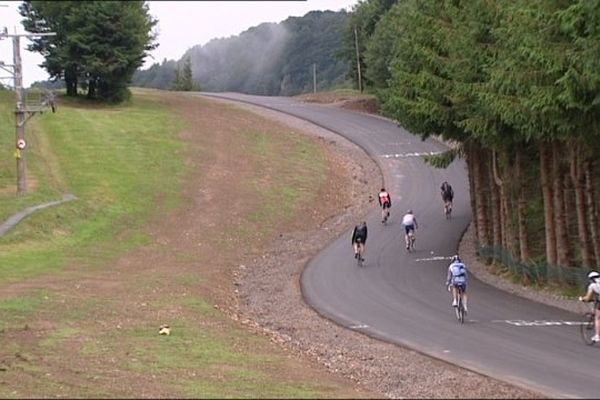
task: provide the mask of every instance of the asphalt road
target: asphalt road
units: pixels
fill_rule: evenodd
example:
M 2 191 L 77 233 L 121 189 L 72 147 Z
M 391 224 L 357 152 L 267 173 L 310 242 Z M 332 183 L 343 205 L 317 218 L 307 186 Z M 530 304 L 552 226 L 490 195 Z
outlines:
M 463 326 L 456 319 L 444 284 L 449 257 L 455 253 L 461 236 L 471 220 L 468 185 L 465 164 L 458 160 L 445 170 L 434 169 L 422 161 L 421 154 L 443 151 L 447 147 L 434 140 L 423 141 L 392 122 L 373 116 L 321 105 L 298 102 L 290 98 L 255 96 L 230 93 L 201 94 L 251 103 L 297 116 L 344 136 L 364 149 L 382 168 L 385 184 L 392 197 L 391 219 L 386 226 L 381 225 L 379 209 L 374 209 L 367 219 L 369 230 L 365 267 L 357 268 L 350 245 L 351 229 L 312 259 L 304 271 L 301 284 L 305 300 L 322 315 L 342 325 L 386 341 L 404 345 L 424 353 L 505 381 L 534 390 L 551 397 L 600 398 L 600 346 L 592 347 L 584 345 L 579 336 L 579 315 L 509 294 L 470 277 L 469 292 L 469 313 Z M 413 209 L 419 225 L 415 253 L 407 253 L 403 246 L 403 231 L 400 219 L 409 207 Z M 439 186 L 444 179 L 451 183 L 455 192 L 453 219 L 445 220 Z

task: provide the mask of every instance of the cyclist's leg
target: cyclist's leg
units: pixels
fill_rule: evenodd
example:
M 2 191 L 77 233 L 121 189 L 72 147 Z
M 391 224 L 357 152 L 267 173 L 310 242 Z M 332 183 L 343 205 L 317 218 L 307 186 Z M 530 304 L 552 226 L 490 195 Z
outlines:
M 599 338 L 600 336 L 600 305 L 598 305 L 596 306 L 595 315 L 595 333 Z
M 467 304 L 468 300 L 467 289 L 466 283 L 465 285 L 463 285 L 462 297 L 463 305 L 466 312 L 467 310 Z
M 366 244 L 367 243 L 361 242 L 361 260 L 364 261 L 364 256 L 366 248 Z
M 456 306 L 458 301 L 458 291 L 456 285 L 452 284 L 452 290 L 451 288 L 452 296 L 452 306 Z
M 356 240 L 353 244 L 354 254 L 356 259 L 358 257 L 359 249 L 359 243 L 357 243 Z

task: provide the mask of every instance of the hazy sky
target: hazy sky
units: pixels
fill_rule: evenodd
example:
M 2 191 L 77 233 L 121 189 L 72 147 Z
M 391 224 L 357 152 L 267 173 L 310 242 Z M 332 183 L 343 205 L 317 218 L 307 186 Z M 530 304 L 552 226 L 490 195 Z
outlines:
M 240 1 L 149 1 L 150 14 L 158 20 L 158 46 L 146 60 L 145 69 L 155 62 L 161 62 L 164 58 L 178 60 L 190 48 L 196 45 L 203 45 L 212 39 L 238 35 L 249 28 L 264 22 L 280 22 L 291 16 L 302 16 L 313 10 L 327 10 L 338 11 L 342 9 L 349 11 L 359 0 L 316 0 L 260 1 L 256 0 Z M 29 41 L 22 37 L 21 42 L 21 54 L 23 66 L 23 82 L 25 87 L 38 80 L 46 80 L 48 76 L 45 71 L 37 66 L 44 60 L 39 54 L 29 52 L 25 49 Z M 8 28 L 9 33 L 25 33 L 20 22 L 22 18 L 18 12 L 19 1 L 0 1 L 0 29 Z M 0 60 L 8 64 L 13 64 L 12 39 L 0 40 Z M 0 69 L 0 76 L 4 85 L 13 86 L 13 79 L 6 79 L 8 73 Z

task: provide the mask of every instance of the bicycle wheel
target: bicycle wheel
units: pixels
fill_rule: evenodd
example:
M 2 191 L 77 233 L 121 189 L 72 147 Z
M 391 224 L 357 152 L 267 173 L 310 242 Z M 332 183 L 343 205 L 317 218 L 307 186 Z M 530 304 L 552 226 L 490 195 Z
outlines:
M 592 313 L 585 313 L 584 316 L 583 321 L 580 326 L 581 337 L 585 344 L 589 345 L 593 345 L 592 337 L 595 335 L 595 315 Z

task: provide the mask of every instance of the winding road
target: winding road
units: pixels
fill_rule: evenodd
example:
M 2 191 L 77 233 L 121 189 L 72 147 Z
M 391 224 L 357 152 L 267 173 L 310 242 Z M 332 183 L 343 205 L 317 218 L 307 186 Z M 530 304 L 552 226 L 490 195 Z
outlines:
M 392 122 L 382 118 L 323 105 L 299 102 L 291 98 L 254 96 L 232 93 L 201 93 L 206 96 L 250 103 L 299 117 L 345 137 L 364 149 L 381 166 L 386 186 L 393 199 L 391 219 L 385 227 L 381 224 L 379 210 L 374 210 L 367 219 L 369 230 L 365 267 L 357 268 L 350 246 L 351 230 L 335 241 L 312 259 L 304 271 L 301 284 L 305 300 L 322 315 L 350 329 L 359 330 L 373 337 L 412 348 L 423 353 L 538 392 L 553 398 L 600 398 L 600 346 L 592 347 L 584 345 L 579 336 L 579 315 L 515 296 L 470 277 L 469 294 L 469 313 L 463 326 L 457 322 L 444 283 L 449 257 L 456 252 L 460 238 L 471 220 L 468 184 L 464 162 L 458 160 L 445 170 L 432 168 L 423 162 L 421 155 L 444 151 L 446 146 L 434 140 L 423 141 Z M 415 253 L 407 253 L 403 246 L 403 233 L 401 218 L 408 208 L 413 208 L 419 224 Z M 446 221 L 438 188 L 444 179 L 451 183 L 455 192 L 453 218 Z

